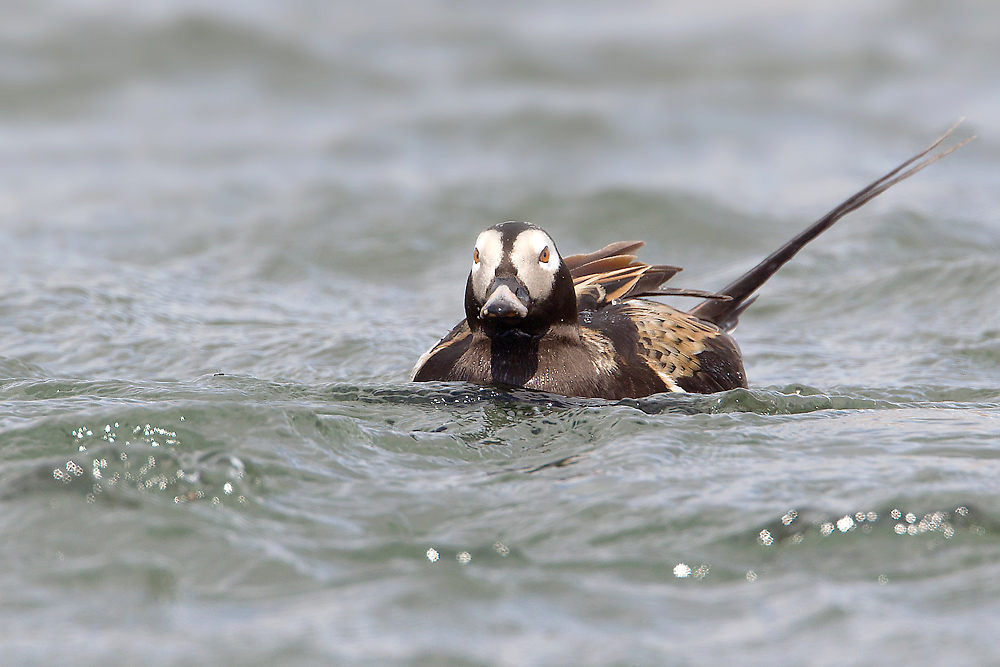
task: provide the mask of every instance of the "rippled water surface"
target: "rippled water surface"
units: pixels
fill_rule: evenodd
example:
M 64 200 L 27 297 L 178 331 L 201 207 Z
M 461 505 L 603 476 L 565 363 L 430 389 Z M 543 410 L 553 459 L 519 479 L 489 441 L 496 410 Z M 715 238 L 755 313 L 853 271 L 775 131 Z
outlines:
M 703 10 L 684 2 L 311 2 L 44 0 L 0 5 L 0 664 L 409 664 L 415 665 L 990 664 L 1000 655 L 1000 311 L 1000 125 L 1000 7 L 990 2 L 722 2 Z M 684 265 L 676 285 L 718 289 L 863 184 L 923 147 L 960 116 L 977 140 L 839 223 L 770 281 L 737 330 L 752 388 L 709 396 L 660 396 L 614 403 L 405 380 L 416 358 L 459 319 L 472 242 L 481 229 L 504 219 L 530 219 L 549 230 L 568 254 L 625 238 L 646 239 L 643 259 Z

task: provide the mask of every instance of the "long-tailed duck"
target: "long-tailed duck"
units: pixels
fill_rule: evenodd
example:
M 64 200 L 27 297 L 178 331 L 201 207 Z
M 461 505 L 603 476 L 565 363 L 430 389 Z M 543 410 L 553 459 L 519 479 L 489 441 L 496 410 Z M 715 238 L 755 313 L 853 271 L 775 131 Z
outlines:
M 414 381 L 457 381 L 538 390 L 562 395 L 614 399 L 645 396 L 661 392 L 710 393 L 748 386 L 740 351 L 731 334 L 741 313 L 755 300 L 754 292 L 801 248 L 846 215 L 893 186 L 963 145 L 966 141 L 928 157 L 953 131 L 954 127 L 931 146 L 856 193 L 718 293 L 661 287 L 681 268 L 637 262 L 635 252 L 643 242 L 617 242 L 591 253 L 562 257 L 550 235 L 532 223 L 511 221 L 500 223 L 482 232 L 476 242 L 465 297 L 465 318 L 418 360 L 410 378 Z M 672 295 L 702 297 L 702 302 L 686 312 L 644 297 Z

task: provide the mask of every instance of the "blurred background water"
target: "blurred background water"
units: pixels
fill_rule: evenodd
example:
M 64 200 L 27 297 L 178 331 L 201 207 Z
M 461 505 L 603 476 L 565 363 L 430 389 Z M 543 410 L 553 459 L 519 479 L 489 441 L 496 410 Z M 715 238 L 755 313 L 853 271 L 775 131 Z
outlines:
M 0 15 L 0 664 L 410 664 L 414 665 L 985 664 L 997 660 L 1000 588 L 1000 199 L 996 166 L 1000 160 L 1000 5 L 982 0 L 954 2 L 581 2 L 158 0 L 2 0 Z M 460 318 L 471 245 L 481 229 L 507 218 L 542 224 L 569 254 L 621 239 L 646 239 L 642 258 L 687 267 L 675 284 L 710 289 L 722 286 L 856 189 L 923 147 L 961 115 L 978 140 L 841 222 L 772 279 L 737 331 L 752 387 L 746 391 L 606 403 L 405 381 L 415 359 Z

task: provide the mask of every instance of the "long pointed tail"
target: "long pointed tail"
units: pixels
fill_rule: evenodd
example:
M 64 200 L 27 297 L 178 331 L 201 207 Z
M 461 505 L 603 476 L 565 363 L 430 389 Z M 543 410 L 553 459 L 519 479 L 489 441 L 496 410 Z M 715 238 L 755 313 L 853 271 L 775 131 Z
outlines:
M 736 327 L 739 316 L 755 299 L 754 292 L 801 249 L 845 215 L 859 208 L 886 190 L 968 143 L 974 136 L 936 154 L 926 157 L 952 134 L 963 121 L 959 120 L 942 136 L 923 151 L 904 162 L 894 169 L 848 198 L 807 229 L 792 239 L 745 274 L 717 293 L 731 297 L 730 300 L 709 299 L 697 305 L 689 313 L 697 317 L 713 323 L 727 331 Z

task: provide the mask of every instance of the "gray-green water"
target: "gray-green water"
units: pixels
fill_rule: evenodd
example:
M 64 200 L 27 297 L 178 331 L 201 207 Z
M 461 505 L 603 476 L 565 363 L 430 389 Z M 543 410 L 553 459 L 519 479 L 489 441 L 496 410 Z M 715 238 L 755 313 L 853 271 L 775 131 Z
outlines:
M 412 664 L 416 665 L 987 664 L 1000 660 L 1000 226 L 997 166 L 1000 159 L 1000 6 L 990 2 L 723 2 L 701 10 L 688 3 L 313 2 L 47 0 L 0 3 L 0 630 L 1 664 Z M 980 139 L 838 224 L 770 282 L 737 331 L 752 386 L 748 391 L 606 403 L 405 381 L 414 360 L 459 318 L 472 241 L 484 227 L 509 218 L 538 222 L 571 254 L 624 238 L 646 239 L 643 258 L 688 267 L 675 283 L 709 290 L 724 285 L 849 193 L 922 147 L 960 116 Z

